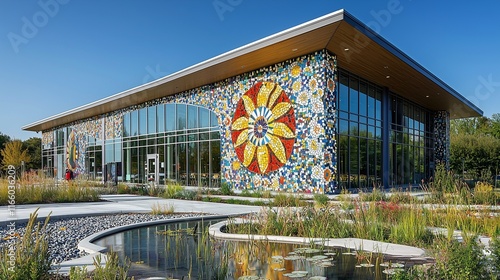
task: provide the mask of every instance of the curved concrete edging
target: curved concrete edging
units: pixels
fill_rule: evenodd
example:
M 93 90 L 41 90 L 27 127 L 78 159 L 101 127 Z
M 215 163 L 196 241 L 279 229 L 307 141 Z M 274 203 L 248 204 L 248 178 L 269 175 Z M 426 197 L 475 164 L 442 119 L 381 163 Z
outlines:
M 396 259 L 425 259 L 425 252 L 423 249 L 415 247 L 371 240 L 355 238 L 342 238 L 334 239 L 312 238 L 298 237 L 280 236 L 268 235 L 232 234 L 222 232 L 222 229 L 226 227 L 229 221 L 223 221 L 210 226 L 209 230 L 209 234 L 215 238 L 239 241 L 247 241 L 251 240 L 266 241 L 285 243 L 302 244 L 309 245 L 313 243 L 316 244 L 321 244 L 328 247 L 337 248 L 344 248 L 354 250 L 359 250 L 376 253 L 381 253 L 388 257 Z M 233 222 L 239 224 L 248 222 L 248 220 L 240 219 L 235 219 Z
M 113 234 L 132 229 L 141 227 L 183 222 L 206 220 L 226 219 L 238 215 L 208 215 L 206 216 L 202 216 L 166 219 L 154 221 L 150 221 L 115 227 L 95 233 L 81 240 L 78 244 L 78 249 L 89 253 L 89 255 L 66 261 L 56 265 L 53 265 L 52 271 L 62 275 L 69 275 L 70 268 L 75 266 L 86 267 L 88 272 L 95 270 L 94 262 L 94 258 L 99 255 L 101 256 L 101 265 L 106 264 L 106 256 L 107 248 L 92 243 L 97 240 Z
M 209 215 L 207 216 L 188 217 L 168 219 L 144 222 L 121 226 L 112 228 L 95 233 L 81 240 L 78 244 L 78 249 L 86 252 L 91 254 L 96 253 L 106 253 L 107 248 L 92 243 L 97 240 L 113 234 L 141 227 L 158 225 L 162 224 L 166 224 L 186 222 L 204 220 L 211 220 L 222 219 L 232 217 L 229 215 Z

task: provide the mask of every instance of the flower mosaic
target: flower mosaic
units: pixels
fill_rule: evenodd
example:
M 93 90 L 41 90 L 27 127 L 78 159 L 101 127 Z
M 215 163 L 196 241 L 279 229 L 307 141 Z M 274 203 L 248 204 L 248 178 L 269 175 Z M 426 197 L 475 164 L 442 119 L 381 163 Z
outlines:
M 171 103 L 182 103 L 202 106 L 217 114 L 221 139 L 221 181 L 229 183 L 233 188 L 246 189 L 266 189 L 293 192 L 333 192 L 336 186 L 335 180 L 336 172 L 335 139 L 336 57 L 323 50 L 269 66 L 171 96 L 161 98 L 104 115 L 70 124 L 66 126 L 74 131 L 79 153 L 77 161 L 79 171 L 84 173 L 85 161 L 85 150 L 88 146 L 89 137 L 102 140 L 122 137 L 122 114 L 149 106 Z M 44 131 L 45 142 L 50 142 L 49 136 L 53 131 Z M 279 90 L 269 91 L 268 86 Z
M 288 97 L 280 86 L 272 82 L 258 82 L 245 93 L 237 103 L 236 108 L 231 125 L 231 134 L 233 145 L 239 160 L 252 172 L 262 174 L 271 172 L 276 170 L 285 164 L 291 154 L 295 138 L 295 119 L 293 107 Z

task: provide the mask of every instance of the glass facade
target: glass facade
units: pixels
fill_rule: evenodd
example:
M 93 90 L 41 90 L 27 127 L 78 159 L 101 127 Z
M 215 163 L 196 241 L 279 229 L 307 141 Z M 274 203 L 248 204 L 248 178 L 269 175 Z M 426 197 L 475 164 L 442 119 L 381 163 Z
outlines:
M 391 93 L 391 124 L 390 145 L 389 149 L 390 157 L 390 183 L 394 186 L 406 184 L 420 184 L 422 180 L 426 180 L 431 176 L 430 163 L 433 159 L 432 138 L 433 140 L 432 127 L 432 114 L 426 110 L 399 97 Z
M 123 156 L 120 161 L 123 161 L 123 182 L 142 183 L 149 181 L 155 181 L 161 184 L 176 183 L 188 186 L 213 186 L 219 184 L 220 172 L 220 136 L 217 118 L 213 112 L 198 106 L 183 104 L 162 104 L 151 106 L 127 113 L 123 117 L 123 139 L 119 140 L 123 143 Z
M 393 187 L 411 184 L 418 184 L 431 176 L 430 164 L 433 160 L 432 147 L 433 140 L 432 129 L 432 114 L 423 108 L 403 99 L 394 93 L 385 93 L 384 89 L 345 71 L 340 70 L 338 78 L 338 97 L 337 101 L 338 115 L 338 142 L 337 146 L 338 164 L 338 183 L 340 188 L 368 188 L 386 185 Z M 388 162 L 389 182 L 383 182 L 383 160 Z M 390 110 L 388 123 L 390 127 L 384 127 L 383 110 Z M 384 94 L 388 94 L 391 102 L 384 104 Z M 384 141 L 388 141 L 388 152 L 384 152 Z M 387 130 L 388 137 L 383 137 Z
M 338 81 L 338 142 L 337 146 L 338 152 L 338 183 L 340 188 L 365 188 L 382 184 L 382 93 L 382 89 L 356 76 L 344 71 L 340 71 Z
M 438 135 L 433 132 L 440 131 L 435 124 L 436 114 L 401 97 L 401 93 L 390 90 L 337 67 L 334 57 L 314 53 L 295 61 L 284 62 L 277 70 L 266 70 L 255 82 L 266 81 L 278 71 L 283 79 L 276 82 L 291 85 L 282 89 L 291 97 L 294 114 L 294 142 L 290 141 L 290 160 L 274 171 L 257 174 L 240 163 L 233 143 L 231 126 L 237 106 L 234 98 L 244 95 L 255 79 L 245 73 L 240 78 L 196 89 L 185 93 L 140 104 L 133 107 L 58 127 L 43 134 L 43 166 L 47 174 L 62 180 L 66 166 L 71 167 L 77 176 L 97 180 L 143 184 L 150 182 L 161 184 L 177 183 L 184 186 L 218 186 L 221 179 L 237 188 L 287 190 L 298 192 L 333 192 L 337 189 L 349 188 L 396 187 L 420 183 L 431 176 L 435 154 L 434 147 L 437 136 L 446 144 L 446 131 Z M 243 150 L 251 162 L 277 164 L 276 152 L 281 149 L 271 147 L 258 153 Z M 250 100 L 252 105 L 269 92 L 263 91 L 263 95 Z M 288 104 L 280 96 L 270 95 L 281 103 Z M 273 128 L 283 135 L 286 131 L 281 128 Z M 326 64 L 332 71 L 323 71 Z

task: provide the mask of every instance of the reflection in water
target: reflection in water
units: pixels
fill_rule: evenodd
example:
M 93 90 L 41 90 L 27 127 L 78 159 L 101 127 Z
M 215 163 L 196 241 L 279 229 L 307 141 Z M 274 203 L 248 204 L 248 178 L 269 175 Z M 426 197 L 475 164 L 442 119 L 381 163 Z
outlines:
M 384 267 L 377 265 L 382 262 L 382 256 L 366 253 L 360 253 L 356 254 L 340 250 L 328 250 L 324 248 L 305 248 L 297 245 L 256 241 L 240 242 L 217 240 L 208 237 L 207 231 L 209 226 L 219 220 L 204 221 L 175 223 L 134 229 L 109 236 L 99 240 L 95 243 L 117 252 L 122 260 L 126 257 L 131 260 L 132 264 L 129 274 L 137 279 L 144 277 L 161 277 L 179 279 L 237 279 L 243 276 L 253 275 L 266 279 L 308 279 L 313 276 L 321 276 L 316 279 L 386 279 L 386 275 L 382 273 Z

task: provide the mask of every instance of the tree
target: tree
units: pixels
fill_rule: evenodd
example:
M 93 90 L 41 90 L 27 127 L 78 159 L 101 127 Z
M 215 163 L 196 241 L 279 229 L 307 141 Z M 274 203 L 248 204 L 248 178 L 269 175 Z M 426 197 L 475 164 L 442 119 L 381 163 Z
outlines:
M 0 152 L 3 158 L 2 163 L 5 169 L 8 165 L 12 165 L 16 167 L 19 167 L 23 161 L 26 163 L 30 162 L 30 157 L 29 157 L 27 149 L 23 149 L 23 145 L 22 141 L 18 140 L 9 141 L 5 146 Z
M 500 113 L 495 113 L 497 114 L 493 114 L 491 120 L 491 134 L 495 137 L 499 139 L 500 139 Z
M 450 121 L 450 135 L 473 135 L 486 134 L 490 134 L 491 126 L 491 120 L 485 117 L 473 117 L 475 118 L 458 119 Z
M 30 161 L 26 166 L 26 170 L 33 169 L 40 169 L 42 165 L 41 158 L 41 138 L 35 137 L 33 137 L 23 141 L 23 149 L 27 150 Z
M 11 141 L 11 138 L 7 135 L 4 134 L 0 132 L 0 151 L 3 150 L 6 143 Z M 3 157 L 0 153 L 0 164 L 2 161 Z
M 464 171 L 468 173 L 470 177 L 478 178 L 483 171 L 488 170 L 495 173 L 500 160 L 500 139 L 494 137 L 490 135 L 473 135 L 463 134 L 461 135 L 451 135 L 450 158 L 450 165 L 452 170 L 457 174 L 462 174 Z

